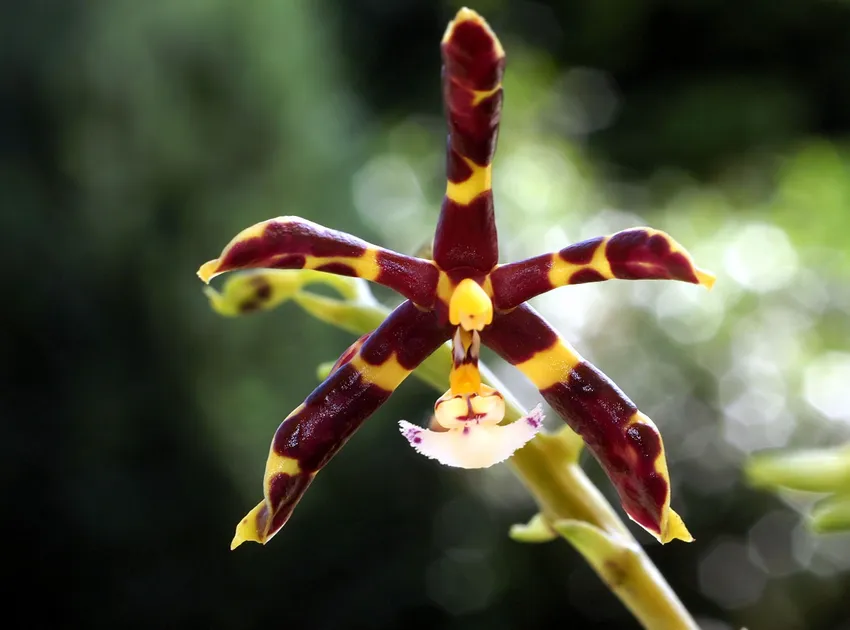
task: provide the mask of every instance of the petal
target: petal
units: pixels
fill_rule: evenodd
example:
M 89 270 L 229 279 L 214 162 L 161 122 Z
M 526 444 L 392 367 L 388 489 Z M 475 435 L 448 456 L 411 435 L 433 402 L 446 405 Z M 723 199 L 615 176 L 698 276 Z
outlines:
M 219 257 L 202 265 L 198 271 L 199 277 L 205 282 L 224 272 L 243 269 L 311 269 L 327 273 L 362 278 L 387 286 L 422 306 L 429 307 L 434 304 L 439 273 L 435 265 L 430 261 L 404 255 L 372 245 L 360 239 L 340 231 L 329 229 L 299 217 L 285 216 L 258 223 L 244 230 L 231 240 Z
M 423 311 L 408 300 L 401 305 L 366 339 L 353 356 L 343 355 L 341 365 L 297 408 L 278 427 L 271 445 L 266 465 L 263 488 L 265 498 L 238 524 L 233 543 L 234 548 L 246 540 L 265 543 L 285 524 L 316 474 L 324 467 L 368 417 L 386 401 L 397 386 L 427 357 L 449 338 L 450 331 L 439 324 L 433 312 Z
M 521 305 L 509 313 L 496 315 L 493 324 L 482 332 L 482 342 L 514 365 L 533 382 L 550 405 L 585 442 L 617 490 L 622 504 L 629 517 L 663 543 L 674 539 L 693 540 L 680 518 L 670 507 L 670 484 L 663 444 L 660 434 L 650 419 L 639 411 L 631 400 L 601 372 L 582 358 L 528 305 Z
M 491 275 L 495 307 L 501 310 L 510 309 L 536 296 L 562 286 L 615 279 L 643 279 L 674 280 L 712 287 L 715 279 L 711 273 L 697 267 L 686 250 L 666 233 L 650 228 L 643 227 L 625 230 L 606 237 L 598 237 L 571 245 L 559 251 L 500 266 Z
M 422 428 L 405 421 L 399 421 L 400 431 L 417 452 L 448 466 L 470 469 L 486 468 L 505 460 L 535 436 L 542 426 L 543 414 L 539 404 L 529 415 L 508 425 L 483 425 L 470 422 L 466 427 L 438 432 Z
M 466 8 L 460 10 L 449 25 L 442 42 L 444 108 L 449 129 L 447 153 L 447 187 L 433 243 L 434 260 L 444 271 L 466 266 L 487 274 L 498 263 L 498 247 L 491 186 L 491 163 L 495 150 L 502 103 L 502 77 L 505 61 L 504 51 L 497 38 L 481 16 Z

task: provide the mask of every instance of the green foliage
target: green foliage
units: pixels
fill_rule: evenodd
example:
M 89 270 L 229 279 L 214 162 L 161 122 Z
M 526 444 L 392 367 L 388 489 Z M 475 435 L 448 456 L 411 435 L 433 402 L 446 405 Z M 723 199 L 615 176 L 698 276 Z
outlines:
M 850 445 L 835 449 L 779 452 L 754 456 L 747 464 L 746 471 L 751 484 L 776 492 L 789 490 L 823 494 L 828 495 L 811 506 L 808 521 L 811 528 L 818 533 L 850 531 Z

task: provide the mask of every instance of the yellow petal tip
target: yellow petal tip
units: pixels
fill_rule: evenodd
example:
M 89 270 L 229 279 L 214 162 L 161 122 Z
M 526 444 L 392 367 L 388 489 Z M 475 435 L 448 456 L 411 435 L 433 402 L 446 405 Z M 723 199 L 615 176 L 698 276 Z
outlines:
M 498 58 L 504 57 L 504 51 L 500 42 L 484 18 L 477 12 L 467 7 L 462 7 L 457 13 L 454 18 L 448 25 L 442 40 L 443 44 L 447 43 L 451 38 L 456 27 L 461 24 L 467 22 L 473 22 L 480 25 L 492 39 L 497 59 Z
M 700 269 L 696 269 L 696 276 L 700 285 L 705 286 L 708 291 L 712 289 L 715 283 L 716 279 L 715 275 L 710 272 Z
M 197 274 L 200 279 L 205 283 L 209 283 L 209 282 L 216 274 L 216 270 L 218 266 L 218 259 L 214 259 L 205 263 L 198 269 Z
M 663 544 L 669 543 L 673 540 L 680 540 L 684 542 L 692 542 L 695 540 L 685 525 L 681 517 L 674 511 L 671 508 L 668 513 L 665 525 L 660 536 L 658 536 L 659 541 Z
M 247 541 L 264 544 L 265 542 L 257 529 L 257 516 L 260 510 L 266 505 L 262 502 L 250 512 L 240 521 L 236 527 L 235 534 L 231 542 L 231 550 L 235 549 L 243 543 Z
M 459 9 L 451 23 L 451 24 L 456 25 L 463 22 L 468 21 L 484 22 L 483 18 L 474 10 L 467 7 L 463 7 Z

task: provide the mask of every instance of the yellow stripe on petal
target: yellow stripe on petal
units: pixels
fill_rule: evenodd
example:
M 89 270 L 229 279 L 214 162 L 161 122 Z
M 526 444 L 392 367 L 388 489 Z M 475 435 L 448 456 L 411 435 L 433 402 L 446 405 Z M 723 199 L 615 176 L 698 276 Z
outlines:
M 559 287 L 564 286 L 569 283 L 569 280 L 573 273 L 583 266 L 570 263 L 564 260 L 556 253 L 551 255 L 551 264 L 548 273 L 548 280 L 552 287 Z
M 456 184 L 450 180 L 447 182 L 446 197 L 458 204 L 463 205 L 467 205 L 482 193 L 490 190 L 492 183 L 492 167 L 489 165 L 481 166 L 463 156 L 463 161 L 468 165 L 473 173 L 465 180 Z
M 582 361 L 581 357 L 562 341 L 558 340 L 547 349 L 538 352 L 531 358 L 515 365 L 539 390 L 544 390 L 568 379 L 570 372 Z
M 608 239 L 607 238 L 599 243 L 595 250 L 592 258 L 589 263 L 583 264 L 577 264 L 566 261 L 557 253 L 552 254 L 552 261 L 550 269 L 548 273 L 548 278 L 553 287 L 558 287 L 567 285 L 571 283 L 572 276 L 578 271 L 583 270 L 592 270 L 597 272 L 604 279 L 613 279 L 614 275 L 605 253 L 605 245 Z
M 478 106 L 481 102 L 497 93 L 502 87 L 502 85 L 500 82 L 495 88 L 488 90 L 474 90 L 473 95 L 472 106 L 474 107 Z
M 354 366 L 361 375 L 364 382 L 375 385 L 385 390 L 390 392 L 394 391 L 410 372 L 401 365 L 396 358 L 395 354 L 392 355 L 380 365 L 373 365 L 366 362 L 359 353 L 351 360 L 350 364 Z
M 265 475 L 267 482 L 273 477 L 279 474 L 283 474 L 294 475 L 302 471 L 301 470 L 298 460 L 293 458 L 279 455 L 272 449 L 267 460 Z
M 305 262 L 304 269 L 309 269 L 314 270 L 326 266 L 343 265 L 351 268 L 356 276 L 371 281 L 375 281 L 378 277 L 380 270 L 377 258 L 378 250 L 369 247 L 362 255 L 355 257 L 332 256 L 320 257 L 309 255 L 305 256 Z
M 600 245 L 596 248 L 591 263 L 582 267 L 592 269 L 597 272 L 605 278 L 610 279 L 614 278 L 614 274 L 611 268 L 611 266 L 606 255 L 606 245 L 609 239 L 606 237 Z

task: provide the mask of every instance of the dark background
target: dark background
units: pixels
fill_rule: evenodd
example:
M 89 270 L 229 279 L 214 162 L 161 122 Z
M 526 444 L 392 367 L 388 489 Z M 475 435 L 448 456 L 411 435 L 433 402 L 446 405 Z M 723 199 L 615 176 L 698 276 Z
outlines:
M 234 525 L 258 499 L 268 442 L 278 422 L 316 385 L 315 366 L 338 355 L 352 340 L 287 305 L 272 313 L 227 320 L 210 311 L 194 273 L 240 229 L 271 216 L 293 213 L 410 252 L 428 239 L 443 189 L 439 39 L 458 5 L 452 2 L 344 1 L 4 0 L 0 17 L 0 253 L 5 271 L 0 319 L 4 573 L 13 585 L 4 618 L 25 620 L 30 627 L 431 628 L 637 627 L 624 608 L 565 542 L 525 547 L 507 539 L 507 529 L 532 515 L 535 508 L 506 470 L 464 472 L 440 468 L 400 443 L 394 421 L 424 417 L 436 394 L 412 379 L 361 431 L 317 480 L 285 529 L 270 544 L 227 551 Z M 838 0 L 534 2 L 484 0 L 471 6 L 486 16 L 507 49 L 506 102 L 495 184 L 505 260 L 564 246 L 556 243 L 646 222 L 669 231 L 720 277 L 715 292 L 617 283 L 561 291 L 538 305 L 579 348 L 617 381 L 663 429 L 676 486 L 674 500 L 698 542 L 661 547 L 645 539 L 649 553 L 689 609 L 708 628 L 850 628 L 850 540 L 809 535 L 795 510 L 806 498 L 778 499 L 747 488 L 739 471 L 749 453 L 770 447 L 847 441 L 849 417 L 838 401 L 850 366 L 850 3 Z M 610 497 L 610 488 L 594 462 L 587 469 Z M 528 385 L 510 380 L 531 403 Z

